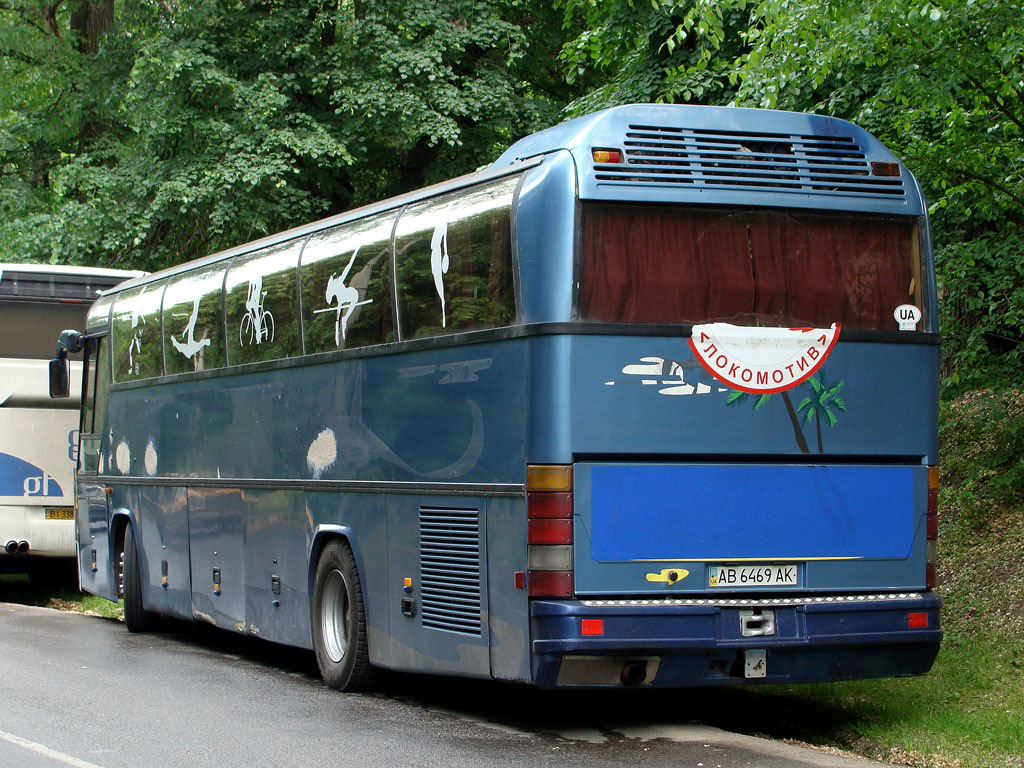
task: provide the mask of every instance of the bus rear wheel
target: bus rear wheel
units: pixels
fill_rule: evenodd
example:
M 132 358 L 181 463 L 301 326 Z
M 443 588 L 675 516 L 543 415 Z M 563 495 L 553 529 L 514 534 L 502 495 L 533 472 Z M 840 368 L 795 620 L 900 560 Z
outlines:
M 158 623 L 159 615 L 144 608 L 142 596 L 142 582 L 138 551 L 132 526 L 129 522 L 126 528 L 124 540 L 123 581 L 124 614 L 126 627 L 131 632 L 145 632 L 154 630 Z
M 378 681 L 379 670 L 370 664 L 363 595 L 354 557 L 349 546 L 344 541 L 336 540 L 325 545 L 317 564 L 312 600 L 313 642 L 319 669 L 324 682 L 330 687 L 344 691 L 360 691 L 372 689 Z

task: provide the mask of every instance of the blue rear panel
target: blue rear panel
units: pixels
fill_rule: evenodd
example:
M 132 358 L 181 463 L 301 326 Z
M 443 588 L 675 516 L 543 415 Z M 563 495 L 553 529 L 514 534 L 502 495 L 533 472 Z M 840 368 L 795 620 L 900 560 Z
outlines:
M 597 561 L 760 558 L 773 559 L 850 558 L 905 558 L 910 555 L 914 536 L 914 469 L 909 467 L 752 465 L 597 465 L 590 466 L 591 557 Z M 585 481 L 585 475 L 577 471 L 577 482 Z

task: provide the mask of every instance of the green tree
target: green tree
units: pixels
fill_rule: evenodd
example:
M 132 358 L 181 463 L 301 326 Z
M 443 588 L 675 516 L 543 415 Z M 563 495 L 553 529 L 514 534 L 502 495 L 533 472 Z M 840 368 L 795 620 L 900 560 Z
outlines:
M 819 454 L 823 453 L 821 423 L 823 419 L 827 419 L 830 428 L 836 426 L 837 418 L 833 410 L 845 412 L 846 408 L 844 400 L 838 394 L 846 382 L 841 381 L 832 385 L 827 384 L 823 374 L 819 376 L 811 376 L 807 382 L 812 392 L 812 396 L 804 398 L 797 407 L 797 412 L 802 413 L 806 423 L 815 422 L 817 443 Z
M 155 269 L 476 169 L 520 136 L 552 123 L 575 91 L 556 76 L 555 59 L 564 39 L 558 10 L 514 0 L 486 3 L 427 0 L 343 0 L 339 3 L 218 0 L 179 3 L 76 0 L 44 6 L 24 0 L 0 6 L 0 258 L 132 266 Z
M 735 95 L 737 65 L 747 53 L 750 15 L 755 3 L 750 0 L 563 0 L 566 27 L 582 26 L 582 31 L 565 45 L 561 55 L 569 82 L 577 82 L 588 90 L 568 107 L 568 114 L 582 114 L 613 105 L 632 102 L 719 104 L 727 102 Z

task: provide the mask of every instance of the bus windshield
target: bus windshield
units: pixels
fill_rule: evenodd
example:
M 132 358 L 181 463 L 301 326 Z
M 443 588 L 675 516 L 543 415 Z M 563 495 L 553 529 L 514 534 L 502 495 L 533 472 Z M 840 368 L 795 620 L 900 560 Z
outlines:
M 638 323 L 695 323 L 713 322 L 782 327 L 827 327 L 837 321 L 847 328 L 870 330 L 898 330 L 893 310 L 907 303 L 923 309 L 916 219 L 764 209 L 749 210 L 609 204 L 582 205 L 580 315 L 584 320 Z

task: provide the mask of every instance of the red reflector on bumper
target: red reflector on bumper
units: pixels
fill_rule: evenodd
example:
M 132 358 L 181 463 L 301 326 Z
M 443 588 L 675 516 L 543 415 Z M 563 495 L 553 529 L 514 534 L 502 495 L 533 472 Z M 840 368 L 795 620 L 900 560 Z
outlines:
M 928 617 L 927 613 L 919 612 L 908 613 L 908 628 L 912 629 L 917 628 L 928 628 Z
M 603 635 L 603 619 L 581 619 L 581 635 L 586 636 L 598 636 Z

